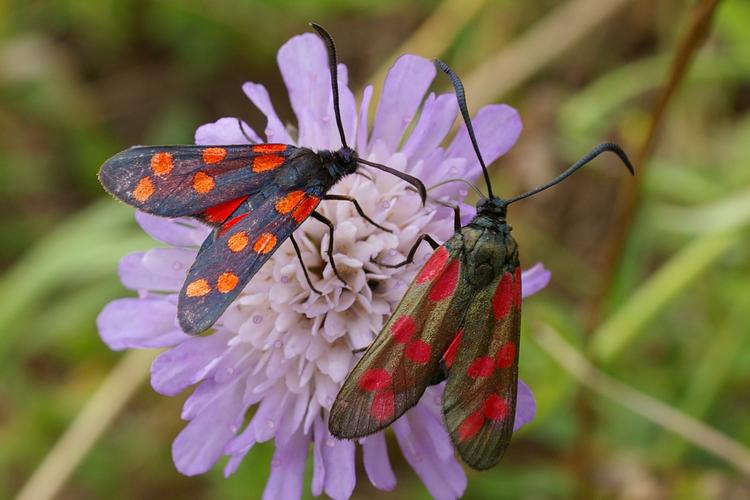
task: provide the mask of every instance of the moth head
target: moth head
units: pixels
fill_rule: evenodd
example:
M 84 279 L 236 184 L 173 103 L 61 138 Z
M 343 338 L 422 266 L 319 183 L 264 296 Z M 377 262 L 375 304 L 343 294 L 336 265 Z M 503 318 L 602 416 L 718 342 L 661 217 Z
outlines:
M 502 199 L 495 197 L 481 198 L 477 203 L 477 213 L 480 215 L 484 215 L 504 220 L 506 218 L 507 210 L 507 203 Z

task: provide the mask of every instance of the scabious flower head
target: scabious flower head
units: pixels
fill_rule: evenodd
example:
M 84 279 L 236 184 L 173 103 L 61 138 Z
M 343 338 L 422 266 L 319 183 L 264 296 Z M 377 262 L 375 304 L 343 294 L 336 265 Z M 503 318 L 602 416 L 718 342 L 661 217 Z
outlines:
M 327 261 L 328 229 L 315 220 L 306 221 L 295 234 L 315 287 L 324 292 L 320 295 L 310 290 L 290 242 L 284 242 L 220 319 L 209 336 L 190 337 L 181 332 L 176 319 L 177 294 L 209 228 L 190 218 L 165 219 L 141 213 L 135 217 L 145 231 L 168 246 L 126 256 L 119 265 L 122 284 L 138 292 L 137 298 L 118 299 L 106 306 L 97 320 L 102 339 L 113 349 L 170 347 L 153 362 L 151 379 L 154 390 L 172 397 L 190 386 L 197 386 L 184 404 L 182 418 L 189 422 L 172 444 L 176 468 L 185 475 L 203 474 L 224 455 L 229 457 L 224 474 L 232 474 L 255 443 L 274 440 L 276 448 L 263 498 L 300 498 L 304 471 L 311 443 L 313 463 L 312 494 L 348 499 L 355 487 L 355 447 L 361 445 L 365 472 L 374 487 L 390 491 L 396 483 L 382 432 L 356 442 L 333 439 L 327 429 L 327 415 L 339 389 L 358 356 L 352 352 L 365 347 L 374 339 L 430 251 L 421 248 L 414 265 L 392 270 L 371 262 L 371 257 L 392 263 L 404 259 L 415 239 L 425 231 L 442 242 L 453 234 L 452 211 L 438 207 L 422 208 L 417 194 L 392 175 L 367 169 L 366 175 L 350 175 L 334 186 L 332 192 L 355 197 L 369 216 L 393 232 L 384 232 L 359 217 L 349 202 L 323 201 L 318 210 L 335 223 L 334 261 L 348 283 L 339 282 Z M 408 54 L 397 60 L 387 76 L 371 131 L 367 123 L 373 88 L 366 87 L 359 109 L 348 86 L 346 66 L 338 66 L 342 116 L 347 139 L 360 156 L 420 177 L 428 186 L 449 178 L 476 179 L 481 173 L 465 129 L 460 130 L 447 148 L 440 147 L 456 118 L 457 108 L 453 94 L 424 96 L 436 73 L 431 61 Z M 242 90 L 267 119 L 264 139 L 239 120 L 225 117 L 196 130 L 196 143 L 206 145 L 248 143 L 247 137 L 257 142 L 280 142 L 320 149 L 338 149 L 341 144 L 334 120 L 326 51 L 317 36 L 307 34 L 294 37 L 279 50 L 278 61 L 297 120 L 298 137 L 293 137 L 278 118 L 263 85 L 246 83 Z M 464 492 L 467 478 L 457 461 L 443 421 L 440 403 L 442 386 L 429 387 L 418 404 L 392 425 L 401 452 L 435 498 L 456 498 Z M 517 112 L 506 105 L 491 105 L 480 110 L 473 122 L 486 162 L 492 162 L 511 147 L 520 133 L 521 125 Z M 516 421 L 516 429 L 533 418 L 535 406 L 530 390 L 520 381 Z M 550 274 L 539 264 L 523 274 L 525 297 L 546 286 Z M 458 201 L 466 195 L 465 186 L 455 182 L 433 190 L 430 195 Z M 464 216 L 473 216 L 473 208 L 462 204 Z M 410 133 L 406 133 L 421 105 L 421 112 Z

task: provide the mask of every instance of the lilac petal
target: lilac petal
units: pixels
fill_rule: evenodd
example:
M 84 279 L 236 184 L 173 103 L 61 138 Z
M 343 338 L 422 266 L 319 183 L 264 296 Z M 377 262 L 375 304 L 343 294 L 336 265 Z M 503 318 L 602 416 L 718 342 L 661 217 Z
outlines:
M 136 210 L 135 215 L 136 221 L 146 233 L 156 239 L 172 246 L 187 247 L 199 246 L 208 235 L 210 231 L 208 227 L 201 224 L 194 220 L 185 218 L 175 219 L 165 218 L 142 212 Z
M 325 486 L 325 462 L 323 458 L 323 449 L 327 433 L 324 422 L 322 418 L 317 418 L 313 424 L 313 473 L 311 487 L 312 494 L 317 497 L 321 495 Z
M 118 271 L 122 284 L 132 290 L 142 290 L 172 292 L 176 292 L 180 290 L 185 279 L 187 270 L 194 260 L 196 255 L 196 251 L 179 248 L 156 248 L 145 252 L 136 252 L 127 255 L 120 260 Z
M 377 140 L 381 140 L 390 151 L 396 151 L 404 132 L 412 120 L 430 84 L 434 78 L 436 71 L 434 64 L 430 61 L 421 57 L 407 54 L 400 57 L 394 64 L 386 77 L 371 136 L 371 144 Z
M 253 129 L 246 122 L 233 117 L 223 117 L 212 123 L 208 123 L 200 126 L 195 133 L 195 143 L 199 145 L 235 145 L 248 144 L 248 137 L 255 143 L 263 142 Z
M 356 149 L 363 157 L 367 152 L 369 125 L 369 108 L 373 93 L 373 85 L 369 85 L 364 89 L 360 109 L 357 128 Z
M 528 386 L 520 378 L 518 381 L 518 388 L 514 426 L 514 432 L 518 430 L 533 419 L 536 413 L 536 403 L 532 392 Z
M 370 481 L 376 488 L 387 491 L 393 490 L 396 485 L 396 477 L 389 461 L 384 432 L 380 432 L 366 437 L 361 444 L 363 452 L 363 457 L 364 467 Z
M 221 456 L 225 446 L 234 436 L 246 409 L 241 397 L 245 385 L 242 379 L 234 382 L 222 392 L 221 396 L 214 399 L 212 404 L 208 405 L 182 430 L 173 443 L 172 448 L 173 460 L 178 471 L 187 476 L 201 474 L 209 470 Z
M 125 298 L 112 301 L 105 306 L 97 318 L 97 327 L 102 340 L 113 350 L 122 350 L 128 348 L 151 348 L 171 346 L 191 338 L 175 327 L 176 306 L 163 298 Z
M 263 493 L 263 500 L 276 500 L 299 499 L 302 494 L 302 485 L 309 442 L 309 438 L 301 431 L 294 434 L 288 442 L 283 447 L 277 447 L 271 462 L 271 472 Z
M 279 118 L 274 109 L 267 91 L 263 85 L 250 82 L 246 82 L 242 87 L 243 91 L 253 103 L 267 118 L 267 124 L 264 132 L 268 142 L 290 144 L 294 143 Z
M 404 457 L 421 479 L 432 496 L 439 500 L 454 500 L 462 495 L 467 483 L 467 479 L 463 470 L 453 457 L 444 462 L 437 459 L 430 437 L 426 435 L 419 422 L 412 426 L 408 418 L 400 418 L 392 425 Z
M 402 150 L 410 159 L 414 163 L 439 146 L 450 130 L 458 112 L 456 100 L 454 94 L 442 94 L 436 98 L 434 94 L 430 94 L 424 103 L 419 120 L 411 133 Z
M 489 165 L 509 150 L 515 143 L 520 135 L 522 128 L 522 124 L 518 111 L 506 104 L 484 106 L 472 119 L 472 123 L 481 152 L 486 165 Z M 473 180 L 481 174 L 481 170 L 464 124 L 445 153 L 447 157 L 459 157 L 467 159 L 466 169 L 461 176 L 469 180 Z
M 532 295 L 538 292 L 544 288 L 549 284 L 551 277 L 551 272 L 545 268 L 542 263 L 538 263 L 530 268 L 522 272 L 522 276 L 521 280 L 522 286 L 522 297 L 524 298 Z
M 323 458 L 326 472 L 325 479 L 325 493 L 334 500 L 345 500 L 350 497 L 356 484 L 355 457 L 355 442 L 347 440 L 339 440 L 332 437 L 326 430 L 327 438 L 323 446 Z
M 234 336 L 230 333 L 221 331 L 210 336 L 189 338 L 172 349 L 161 353 L 153 362 L 151 368 L 151 384 L 155 391 L 166 396 L 175 396 L 185 388 L 198 382 L 203 378 L 226 349 L 228 340 Z

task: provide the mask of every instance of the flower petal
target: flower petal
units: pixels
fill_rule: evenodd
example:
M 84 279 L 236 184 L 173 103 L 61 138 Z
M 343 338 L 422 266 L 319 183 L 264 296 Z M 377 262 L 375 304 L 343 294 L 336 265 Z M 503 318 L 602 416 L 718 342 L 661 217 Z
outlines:
M 173 219 L 161 217 L 139 211 L 135 211 L 135 217 L 136 221 L 146 233 L 158 240 L 170 245 L 181 247 L 189 247 L 200 246 L 203 241 L 208 236 L 210 229 L 206 226 L 199 223 L 195 219 L 183 218 Z
M 508 105 L 499 104 L 482 107 L 472 120 L 472 123 L 481 152 L 486 165 L 490 165 L 498 158 L 506 153 L 515 143 L 520 135 L 522 128 L 522 124 L 518 111 Z M 446 157 L 460 157 L 468 159 L 465 170 L 459 177 L 474 181 L 482 172 L 466 129 L 466 125 L 462 125 L 446 152 Z
M 151 348 L 171 346 L 190 338 L 175 326 L 176 312 L 176 306 L 163 298 L 124 298 L 112 301 L 104 307 L 97 318 L 97 326 L 102 340 L 113 350 L 122 350 L 128 348 Z
M 396 151 L 404 132 L 412 120 L 425 94 L 436 74 L 435 66 L 431 61 L 418 56 L 406 54 L 398 58 L 387 74 L 375 119 L 370 144 L 380 139 L 391 152 Z
M 551 277 L 551 272 L 545 268 L 542 263 L 538 263 L 528 269 L 523 271 L 521 280 L 522 286 L 522 297 L 524 298 L 532 295 L 538 292 L 544 288 L 549 284 Z
M 269 94 L 263 85 L 250 82 L 246 82 L 242 87 L 243 91 L 253 103 L 267 118 L 267 124 L 264 132 L 267 142 L 290 144 L 294 144 L 283 124 L 276 113 L 270 100 Z
M 387 491 L 394 489 L 396 485 L 396 477 L 389 461 L 384 432 L 380 432 L 363 438 L 361 443 L 363 454 L 364 467 L 370 481 L 376 488 Z
M 156 248 L 145 252 L 137 252 L 129 254 L 121 259 L 118 268 L 118 274 L 123 285 L 133 290 L 143 290 L 167 292 L 176 292 L 180 290 L 185 279 L 187 270 L 195 259 L 196 251 L 179 248 Z
M 160 354 L 153 362 L 151 368 L 151 384 L 155 391 L 166 396 L 175 396 L 185 388 L 199 382 L 219 359 L 227 347 L 227 343 L 234 335 L 229 332 L 221 331 L 205 337 L 192 337 L 173 348 Z
M 199 126 L 195 133 L 195 144 L 200 145 L 232 145 L 249 144 L 248 137 L 254 143 L 258 143 L 263 142 L 253 129 L 245 122 L 237 118 L 231 117 L 223 117 L 212 123 L 209 123 Z
M 369 108 L 373 92 L 373 85 L 368 85 L 364 90 L 360 107 L 360 111 L 358 119 L 357 128 L 356 150 L 362 155 L 366 154 L 368 142 L 369 128 Z
M 458 111 L 455 95 L 451 94 L 443 94 L 435 98 L 435 94 L 430 94 L 423 105 L 420 117 L 417 123 L 401 151 L 408 156 L 411 162 L 415 163 L 439 146 L 451 129 Z
M 242 401 L 242 393 L 244 389 L 244 381 L 238 380 L 233 382 L 221 396 L 214 399 L 212 404 L 208 405 L 182 430 L 173 443 L 172 450 L 173 460 L 178 471 L 187 476 L 201 474 L 209 470 L 221 456 L 225 446 L 234 436 L 245 412 L 246 408 Z
M 518 381 L 518 388 L 515 419 L 514 424 L 514 432 L 518 430 L 533 419 L 536 413 L 536 403 L 532 392 L 528 386 L 520 378 Z
M 298 499 L 302 497 L 302 484 L 304 476 L 304 470 L 310 438 L 300 431 L 293 435 L 285 445 L 277 448 L 272 459 L 270 475 L 263 493 L 263 500 L 275 500 Z

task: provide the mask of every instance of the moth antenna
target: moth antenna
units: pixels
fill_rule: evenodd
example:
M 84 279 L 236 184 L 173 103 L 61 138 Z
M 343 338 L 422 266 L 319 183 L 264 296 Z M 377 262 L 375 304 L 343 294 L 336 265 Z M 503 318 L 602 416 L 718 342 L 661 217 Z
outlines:
M 484 198 L 484 194 L 472 183 L 464 179 L 454 178 L 456 179 L 450 179 L 442 181 L 427 188 L 428 191 L 435 189 L 449 183 L 458 182 L 466 184 L 470 188 L 474 190 L 480 197 L 480 198 Z
M 603 143 L 596 146 L 589 152 L 554 179 L 545 185 L 538 187 L 528 192 L 511 198 L 506 201 L 506 204 L 510 204 L 525 198 L 532 196 L 553 186 L 559 183 L 571 175 L 576 171 L 584 166 L 602 153 L 608 151 L 617 155 L 632 175 L 635 175 L 634 168 L 628 157 L 624 151 L 619 145 L 612 143 Z
M 482 168 L 488 191 L 488 198 L 494 198 L 487 168 L 481 154 L 473 128 L 466 104 L 466 100 L 464 88 L 462 82 L 449 66 L 439 59 L 435 59 L 436 64 L 449 78 L 454 88 L 459 108 L 463 117 L 469 136 L 478 159 Z
M 333 106 L 337 125 L 340 135 L 343 148 L 348 148 L 345 136 L 340 110 L 339 100 L 338 79 L 336 48 L 332 37 L 326 30 L 316 23 L 310 22 L 309 25 L 317 32 L 324 42 L 328 53 L 329 65 L 333 98 Z

